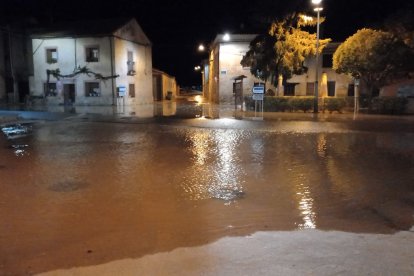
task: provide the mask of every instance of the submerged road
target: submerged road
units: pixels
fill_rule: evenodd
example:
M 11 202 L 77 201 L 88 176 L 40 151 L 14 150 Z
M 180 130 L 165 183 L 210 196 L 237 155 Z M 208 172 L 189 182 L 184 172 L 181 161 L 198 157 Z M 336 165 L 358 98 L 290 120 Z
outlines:
M 0 275 L 30 275 L 43 272 L 49 275 L 302 275 L 362 274 L 409 275 L 414 273 L 414 218 L 414 118 L 341 114 L 292 114 L 274 113 L 259 117 L 254 114 L 235 113 L 230 109 L 214 109 L 196 105 L 185 106 L 167 114 L 157 111 L 156 116 L 81 112 L 61 113 L 39 113 L 19 112 L 19 122 L 3 122 L 0 138 Z

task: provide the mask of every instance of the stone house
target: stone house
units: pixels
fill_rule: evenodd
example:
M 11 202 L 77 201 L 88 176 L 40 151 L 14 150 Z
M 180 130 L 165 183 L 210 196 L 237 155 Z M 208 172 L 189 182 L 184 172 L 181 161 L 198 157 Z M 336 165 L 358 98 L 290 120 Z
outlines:
M 87 22 L 74 22 L 67 24 L 58 24 L 50 28 L 33 30 L 31 36 L 33 55 L 34 74 L 30 79 L 30 96 L 45 97 L 48 105 L 64 104 L 75 105 L 125 105 L 130 106 L 153 102 L 152 89 L 152 52 L 151 43 L 135 19 L 113 19 L 111 20 L 99 20 Z M 85 67 L 90 70 L 93 74 L 71 74 L 78 68 Z M 58 70 L 63 77 L 59 78 L 49 74 L 49 83 L 47 70 Z M 118 76 L 113 78 L 103 79 L 95 76 Z

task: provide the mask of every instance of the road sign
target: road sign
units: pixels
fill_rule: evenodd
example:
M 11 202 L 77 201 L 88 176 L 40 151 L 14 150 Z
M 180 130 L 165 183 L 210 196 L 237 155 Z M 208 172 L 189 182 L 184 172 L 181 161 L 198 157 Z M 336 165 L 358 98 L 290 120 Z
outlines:
M 252 92 L 254 93 L 252 94 L 264 94 L 264 86 L 253 86 Z
M 258 101 L 263 101 L 264 99 L 264 94 L 253 94 L 252 97 L 252 99 L 257 101 L 260 100 Z

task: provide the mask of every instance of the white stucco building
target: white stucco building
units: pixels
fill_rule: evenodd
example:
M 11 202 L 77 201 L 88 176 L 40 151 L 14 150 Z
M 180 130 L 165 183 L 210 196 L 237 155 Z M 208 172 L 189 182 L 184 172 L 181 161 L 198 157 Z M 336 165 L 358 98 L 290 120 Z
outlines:
M 233 89 L 234 79 L 241 76 L 247 76 L 243 80 L 243 96 L 251 95 L 254 83 L 263 82 L 252 75 L 249 67 L 244 68 L 240 63 L 243 57 L 249 49 L 250 42 L 258 35 L 253 34 L 239 35 L 230 35 L 229 39 L 225 40 L 223 34 L 218 34 L 211 45 L 208 62 L 204 65 L 203 88 L 204 97 L 210 102 L 219 103 L 234 103 Z M 337 74 L 332 68 L 332 55 L 340 43 L 330 43 L 325 48 L 319 60 L 319 96 L 322 97 L 330 96 L 335 97 L 353 96 L 354 91 L 353 80 L 349 76 L 342 74 Z M 281 80 L 278 88 L 269 83 L 266 83 L 266 90 L 270 89 L 274 91 L 276 95 L 283 96 L 310 96 L 314 95 L 314 88 L 316 76 L 316 58 L 309 58 L 304 65 L 309 68 L 306 74 L 294 76 L 282 84 Z
M 135 105 L 153 102 L 152 81 L 152 54 L 151 43 L 135 19 L 118 19 L 86 22 L 76 22 L 64 25 L 57 25 L 50 29 L 32 31 L 32 38 L 34 74 L 30 81 L 30 96 L 45 96 L 47 104 L 99 105 Z M 70 75 L 77 68 L 85 66 L 93 72 L 105 77 L 118 75 L 118 77 L 104 80 L 97 78 L 92 74 L 79 74 L 58 79 L 52 76 L 47 84 L 47 70 L 59 70 L 61 75 Z

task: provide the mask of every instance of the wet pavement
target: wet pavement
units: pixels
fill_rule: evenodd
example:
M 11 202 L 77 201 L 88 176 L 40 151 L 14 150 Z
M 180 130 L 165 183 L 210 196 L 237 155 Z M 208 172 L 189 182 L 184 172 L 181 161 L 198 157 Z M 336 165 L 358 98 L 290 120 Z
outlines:
M 148 107 L 148 114 L 129 111 L 120 113 L 76 111 L 65 113 L 2 112 L 9 116 L 14 114 L 27 120 L 3 123 L 0 146 L 0 275 L 26 275 L 58 269 L 95 265 L 128 258 L 135 258 L 185 248 L 208 245 L 225 237 L 245 237 L 257 232 L 292 231 L 311 229 L 391 236 L 400 232 L 407 233 L 405 243 L 414 245 L 414 237 L 410 230 L 414 223 L 414 120 L 411 116 L 395 117 L 343 114 L 305 114 L 275 113 L 262 115 L 234 111 L 232 106 L 219 108 L 190 102 L 182 104 L 171 103 Z

